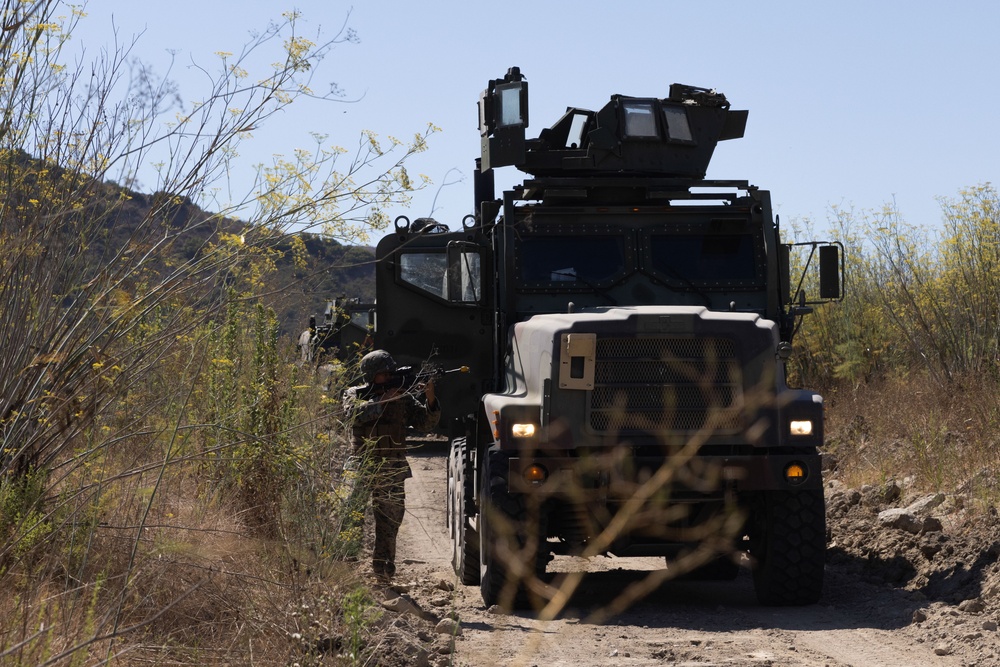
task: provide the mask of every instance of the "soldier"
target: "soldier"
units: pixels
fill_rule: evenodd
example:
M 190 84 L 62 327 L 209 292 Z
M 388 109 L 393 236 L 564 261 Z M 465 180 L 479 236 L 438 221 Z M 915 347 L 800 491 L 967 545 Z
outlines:
M 423 402 L 392 381 L 396 365 L 390 354 L 383 350 L 375 350 L 362 357 L 360 366 L 366 385 L 348 388 L 343 395 L 344 411 L 352 426 L 352 442 L 355 455 L 362 458 L 366 469 L 370 471 L 369 482 L 375 519 L 375 544 L 373 554 L 373 573 L 380 579 L 390 579 L 395 573 L 395 557 L 397 533 L 404 514 L 404 481 L 412 474 L 405 457 L 405 431 L 408 426 L 423 431 L 435 428 L 440 417 L 440 406 L 436 398 L 432 380 L 414 389 L 423 391 L 425 398 Z

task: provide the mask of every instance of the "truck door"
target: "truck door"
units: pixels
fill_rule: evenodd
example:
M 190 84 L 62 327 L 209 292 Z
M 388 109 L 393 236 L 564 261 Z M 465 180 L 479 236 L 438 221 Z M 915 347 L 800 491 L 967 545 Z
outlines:
M 464 433 L 463 417 L 476 412 L 481 394 L 492 386 L 494 338 L 493 311 L 492 258 L 484 239 L 471 231 L 432 233 L 413 233 L 407 228 L 397 228 L 397 232 L 382 239 L 377 247 L 375 344 L 392 354 L 398 364 L 419 367 L 424 363 L 438 364 L 446 369 L 469 366 L 469 373 L 452 373 L 435 385 L 442 407 L 441 432 L 454 437 Z

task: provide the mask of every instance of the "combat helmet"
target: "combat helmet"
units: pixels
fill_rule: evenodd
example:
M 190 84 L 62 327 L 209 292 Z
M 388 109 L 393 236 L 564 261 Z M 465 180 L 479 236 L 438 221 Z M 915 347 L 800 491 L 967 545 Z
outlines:
M 396 370 L 397 366 L 391 355 L 386 350 L 375 350 L 365 355 L 360 362 L 360 369 L 363 375 L 365 382 L 369 384 L 373 383 L 376 374 L 383 372 L 392 372 Z

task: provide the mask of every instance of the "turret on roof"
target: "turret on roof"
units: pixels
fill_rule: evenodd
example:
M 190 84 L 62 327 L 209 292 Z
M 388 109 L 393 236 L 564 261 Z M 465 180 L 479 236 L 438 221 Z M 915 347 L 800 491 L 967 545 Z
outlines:
M 517 67 L 510 69 L 504 79 L 492 80 L 480 98 L 480 128 L 482 139 L 482 171 L 512 164 L 524 172 L 538 176 L 625 175 L 664 176 L 703 179 L 718 141 L 743 137 L 749 112 L 732 110 L 726 96 L 714 90 L 673 83 L 666 98 L 645 98 L 616 95 L 598 112 L 572 107 L 552 126 L 543 130 L 536 139 L 525 139 L 525 130 L 528 124 L 527 82 Z

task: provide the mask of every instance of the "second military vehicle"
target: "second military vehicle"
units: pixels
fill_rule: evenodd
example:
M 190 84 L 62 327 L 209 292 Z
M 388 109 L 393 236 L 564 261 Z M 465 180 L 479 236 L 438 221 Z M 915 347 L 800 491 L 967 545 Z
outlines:
M 823 400 L 816 392 L 787 387 L 785 369 L 800 318 L 816 304 L 841 298 L 843 259 L 838 243 L 784 244 L 767 191 L 739 180 L 705 180 L 707 167 L 718 142 L 743 137 L 748 112 L 732 110 L 725 96 L 712 90 L 674 83 L 665 98 L 615 96 L 598 112 L 573 107 L 535 139 L 526 139 L 528 86 L 518 68 L 511 68 L 503 79 L 490 81 L 478 104 L 482 149 L 476 171 L 475 211 L 457 231 L 428 230 L 402 218 L 377 247 L 375 346 L 389 350 L 399 363 L 470 367 L 470 372 L 438 386 L 450 442 L 448 515 L 456 570 L 465 584 L 479 584 L 485 604 L 539 603 L 551 596 L 555 583 L 545 569 L 554 554 L 662 556 L 676 572 L 712 578 L 734 578 L 742 560 L 750 565 L 758 601 L 771 606 L 814 603 L 822 593 L 826 539 L 820 448 L 823 441 Z M 527 178 L 497 199 L 492 170 L 512 164 Z

